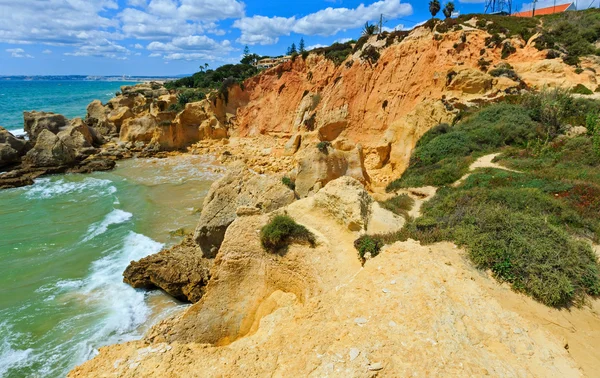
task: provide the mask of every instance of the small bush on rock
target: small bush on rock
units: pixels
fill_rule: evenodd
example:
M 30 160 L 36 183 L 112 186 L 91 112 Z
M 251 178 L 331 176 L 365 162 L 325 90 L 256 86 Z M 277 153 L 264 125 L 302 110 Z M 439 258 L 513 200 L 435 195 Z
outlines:
M 372 257 L 377 256 L 384 244 L 379 238 L 373 236 L 367 235 L 363 235 L 354 242 L 354 245 L 358 252 L 360 258 L 364 263 L 367 253 Z
M 328 150 L 331 145 L 331 143 L 327 141 L 322 141 L 317 144 L 317 148 L 320 152 L 324 154 L 328 154 Z
M 293 242 L 308 242 L 313 248 L 316 241 L 314 235 L 305 227 L 295 222 L 294 219 L 287 215 L 277 215 L 271 219 L 271 221 L 261 229 L 261 242 L 264 248 L 271 252 L 276 252 L 284 248 L 289 244 Z
M 282 183 L 286 186 L 292 190 L 295 190 L 295 184 L 289 177 L 285 176 L 282 179 Z
M 592 95 L 593 93 L 591 90 L 584 85 L 583 84 L 579 84 L 572 88 L 571 93 L 585 95 Z

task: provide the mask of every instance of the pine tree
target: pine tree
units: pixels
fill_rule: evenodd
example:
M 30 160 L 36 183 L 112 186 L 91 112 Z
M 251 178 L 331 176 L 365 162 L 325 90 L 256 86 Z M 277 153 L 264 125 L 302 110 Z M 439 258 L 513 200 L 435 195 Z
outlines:
M 250 50 L 248 46 L 249 45 L 246 45 L 243 51 L 244 56 L 246 56 L 250 55 Z
M 299 45 L 299 52 L 302 53 L 306 51 L 305 48 L 305 43 L 303 38 L 301 38 Z
M 292 44 L 290 48 L 290 54 L 288 55 L 296 54 L 298 53 L 295 43 L 292 43 Z

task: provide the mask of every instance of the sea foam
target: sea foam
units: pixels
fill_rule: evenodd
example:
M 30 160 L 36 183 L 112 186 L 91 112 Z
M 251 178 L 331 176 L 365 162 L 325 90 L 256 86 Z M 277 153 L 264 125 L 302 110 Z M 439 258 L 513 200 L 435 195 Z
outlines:
M 67 194 L 80 193 L 93 189 L 96 193 L 91 196 L 113 194 L 117 191 L 110 180 L 97 179 L 88 177 L 81 181 L 67 181 L 64 179 L 54 180 L 50 178 L 44 178 L 36 179 L 34 185 L 27 188 L 26 197 L 30 199 L 47 199 Z
M 106 232 L 111 225 L 119 224 L 124 223 L 128 221 L 132 218 L 133 214 L 124 211 L 119 209 L 115 209 L 110 213 L 101 221 L 93 224 L 89 226 L 86 236 L 83 240 L 84 243 Z

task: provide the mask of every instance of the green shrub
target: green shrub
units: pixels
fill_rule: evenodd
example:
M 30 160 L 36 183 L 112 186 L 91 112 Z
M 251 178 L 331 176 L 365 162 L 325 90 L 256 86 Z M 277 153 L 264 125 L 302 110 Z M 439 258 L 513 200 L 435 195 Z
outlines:
M 227 64 L 213 70 L 212 69 L 200 71 L 189 77 L 165 83 L 165 87 L 168 89 L 189 88 L 197 88 L 204 91 L 217 90 L 222 87 L 223 82 L 227 79 L 230 79 L 237 83 L 240 83 L 249 78 L 259 73 L 259 70 L 255 67 L 249 64 Z
M 584 70 L 580 67 L 577 67 L 574 71 L 575 73 L 579 75 L 579 74 L 583 73 Z
M 269 223 L 262 228 L 260 237 L 263 247 L 270 252 L 276 252 L 286 247 L 293 242 L 306 242 L 314 247 L 315 243 L 315 236 L 303 226 L 298 224 L 290 217 L 286 215 L 277 215 L 271 219 Z
M 413 207 L 416 201 L 406 194 L 402 194 L 379 203 L 382 207 L 398 215 L 402 216 L 406 219 L 410 218 L 408 214 Z
M 491 61 L 485 60 L 483 57 L 479 59 L 477 63 L 479 68 L 484 72 L 488 72 L 487 71 L 491 63 Z
M 507 41 L 508 42 L 504 42 L 502 46 L 501 57 L 502 59 L 506 59 L 507 58 L 511 55 L 515 53 L 516 53 L 516 49 L 511 43 Z
M 328 154 L 328 150 L 331 146 L 331 143 L 327 141 L 322 141 L 317 144 L 317 148 L 320 152 L 324 154 Z
M 441 188 L 436 197 L 422 207 L 423 217 L 414 221 L 407 229 L 420 230 L 421 236 L 417 234 L 411 236 L 422 237 L 425 232 L 430 236 L 426 242 L 449 240 L 467 248 L 469 256 L 476 266 L 483 269 L 490 269 L 499 280 L 510 283 L 515 290 L 521 291 L 550 306 L 567 306 L 581 301 L 586 294 L 600 295 L 600 276 L 597 259 L 589 245 L 572 236 L 569 232 L 581 235 L 587 235 L 594 230 L 598 231 L 597 222 L 578 214 L 567 201 L 545 192 L 564 189 L 564 184 L 547 181 L 538 181 L 535 177 L 490 169 L 470 176 L 460 188 Z
M 380 58 L 380 54 L 377 49 L 373 46 L 369 46 L 363 50 L 360 55 L 361 59 L 363 59 L 371 63 L 371 64 L 375 64 L 378 60 Z
M 582 84 L 578 84 L 573 88 L 571 89 L 571 93 L 585 95 L 592 95 L 593 93 L 591 90 L 584 85 Z
M 355 247 L 362 262 L 366 261 L 365 260 L 365 255 L 370 254 L 371 258 L 377 256 L 384 244 L 379 238 L 368 235 L 363 235 L 354 242 Z
M 499 77 L 503 76 L 515 81 L 519 81 L 521 80 L 517 73 L 512 69 L 503 67 L 499 67 L 492 70 L 488 72 L 491 76 L 495 77 Z
M 337 66 L 341 65 L 351 54 L 353 50 L 352 45 L 353 40 L 345 43 L 335 43 L 328 47 L 318 48 L 311 51 L 311 53 L 322 55 L 329 60 L 330 60 Z
M 295 190 L 295 184 L 289 177 L 285 176 L 282 179 L 282 183 L 286 186 L 292 190 Z

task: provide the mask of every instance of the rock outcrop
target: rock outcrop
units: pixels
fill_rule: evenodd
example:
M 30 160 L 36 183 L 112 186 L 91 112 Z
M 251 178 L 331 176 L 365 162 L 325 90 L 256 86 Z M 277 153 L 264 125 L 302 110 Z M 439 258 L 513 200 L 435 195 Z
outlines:
M 315 147 L 308 149 L 306 154 L 298 163 L 296 181 L 295 180 L 296 191 L 300 197 L 305 197 L 318 191 L 331 181 L 343 176 L 348 176 L 356 179 L 364 184 L 369 183 L 370 179 L 364 167 L 364 159 L 362 147 L 359 145 L 350 151 L 343 151 L 335 149 L 331 147 L 326 147 L 326 152 L 320 150 Z
M 241 207 L 249 207 L 254 208 L 261 213 L 267 213 L 292 203 L 295 199 L 295 193 L 283 184 L 281 180 L 270 176 L 258 175 L 241 164 L 232 169 L 222 178 L 213 184 L 204 200 L 200 219 L 195 231 L 194 238 L 201 248 L 205 258 L 214 258 L 220 247 L 227 229 L 237 216 L 237 209 Z
M 23 162 L 26 166 L 38 168 L 43 167 L 53 167 L 68 166 L 75 162 L 75 150 L 64 143 L 59 136 L 53 133 L 47 129 L 43 129 L 37 136 L 35 146 L 23 157 Z
M 7 130 L 1 127 L 0 128 L 0 168 L 9 165 L 21 162 L 21 156 L 26 152 L 27 144 L 25 140 L 17 138 L 11 133 Z
M 60 130 L 68 125 L 68 119 L 62 115 L 53 113 L 31 111 L 33 112 L 24 112 L 24 129 L 31 141 L 36 141 L 38 136 L 43 130 L 47 130 L 56 135 Z
M 577 377 L 582 376 L 561 340 L 550 334 L 539 324 L 528 321 L 500 304 L 482 283 L 487 279 L 464 261 L 456 247 L 448 243 L 422 246 L 411 240 L 386 247 L 378 257 L 361 266 L 352 244 L 364 229 L 354 231 L 341 222 L 339 215 L 353 202 L 359 203 L 358 209 L 371 206 L 355 180 L 342 178 L 328 184 L 323 190 L 327 192 L 329 210 L 324 212 L 316 199 L 321 194 L 298 201 L 276 212 L 285 212 L 310 230 L 318 240 L 315 248 L 300 244 L 291 244 L 286 254 L 272 254 L 262 249 L 258 231 L 269 220 L 270 214 L 238 217 L 228 229 L 212 270 L 212 276 L 201 300 L 176 317 L 160 322 L 143 340 L 102 348 L 99 355 L 71 372 L 70 377 L 117 376 L 121 377 L 206 376 L 328 376 L 337 377 L 410 376 L 548 376 Z
M 203 295 L 210 276 L 210 270 L 213 260 L 203 258 L 202 252 L 190 235 L 179 244 L 171 248 L 144 258 L 137 262 L 132 261 L 123 274 L 124 282 L 135 288 L 153 289 L 158 287 L 181 301 L 198 302 Z

